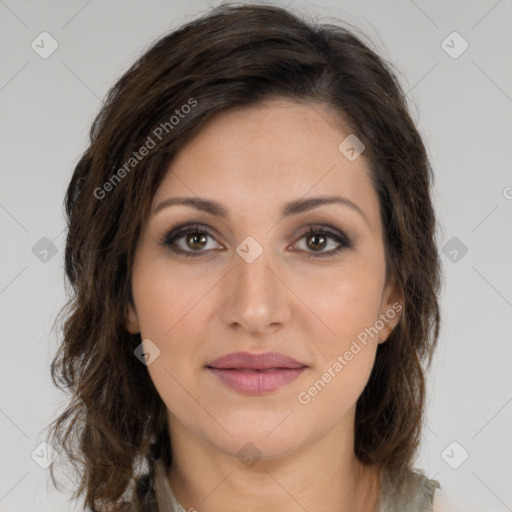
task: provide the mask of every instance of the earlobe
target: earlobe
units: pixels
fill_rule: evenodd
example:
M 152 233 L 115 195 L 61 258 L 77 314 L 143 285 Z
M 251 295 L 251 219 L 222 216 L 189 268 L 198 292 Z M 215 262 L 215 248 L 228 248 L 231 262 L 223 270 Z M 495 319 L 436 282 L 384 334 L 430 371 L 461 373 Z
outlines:
M 126 314 L 125 315 L 126 320 L 125 321 L 125 327 L 127 331 L 131 334 L 135 334 L 141 331 L 140 330 L 137 315 L 134 309 L 131 305 L 128 305 Z
M 401 300 L 396 300 L 387 304 L 380 317 L 385 324 L 381 331 L 383 333 L 382 338 L 379 334 L 379 343 L 383 343 L 388 340 L 391 334 L 398 326 L 402 313 L 403 306 Z
M 403 308 L 403 293 L 400 286 L 398 284 L 394 275 L 393 276 L 390 283 L 386 286 L 383 298 L 383 307 L 380 317 L 386 324 L 382 330 L 383 334 L 382 339 L 379 335 L 379 344 L 387 341 L 392 332 L 397 326 L 400 320 Z
M 404 300 L 402 288 L 399 285 L 394 275 L 392 276 L 391 282 L 386 285 L 383 297 L 383 313 L 387 316 L 391 314 L 391 318 L 395 318 L 395 314 L 398 318 L 400 318 L 403 307 Z M 398 322 L 398 319 L 394 322 L 389 322 L 394 328 Z
M 383 338 L 383 340 L 379 334 L 378 340 L 378 343 L 381 344 L 387 341 L 393 329 L 392 326 L 388 325 L 386 325 L 383 329 L 383 330 L 385 334 Z

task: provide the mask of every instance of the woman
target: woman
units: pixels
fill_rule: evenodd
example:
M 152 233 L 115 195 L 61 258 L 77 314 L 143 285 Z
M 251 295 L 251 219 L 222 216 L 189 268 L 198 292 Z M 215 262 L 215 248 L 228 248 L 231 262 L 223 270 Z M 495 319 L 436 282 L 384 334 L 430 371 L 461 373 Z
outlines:
M 343 26 L 311 24 L 282 8 L 254 5 L 223 5 L 158 40 L 117 82 L 91 129 L 91 144 L 76 166 L 65 200 L 69 224 L 65 258 L 66 272 L 74 293 L 64 313 L 63 343 L 52 365 L 52 377 L 74 393 L 68 409 L 53 423 L 50 444 L 61 445 L 81 477 L 76 493 L 91 510 L 285 511 L 430 511 L 437 482 L 412 467 L 420 438 L 425 396 L 425 369 L 429 366 L 439 333 L 440 268 L 435 240 L 436 222 L 430 196 L 432 172 L 421 137 L 408 114 L 403 93 L 390 66 Z

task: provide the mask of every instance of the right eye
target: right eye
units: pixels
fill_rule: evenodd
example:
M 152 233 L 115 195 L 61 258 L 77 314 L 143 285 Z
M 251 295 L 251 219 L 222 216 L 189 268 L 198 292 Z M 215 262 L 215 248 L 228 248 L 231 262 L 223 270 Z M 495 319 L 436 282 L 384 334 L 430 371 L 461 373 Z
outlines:
M 200 225 L 196 224 L 181 227 L 170 231 L 164 235 L 160 241 L 161 244 L 170 248 L 174 253 L 186 256 L 192 256 L 196 257 L 207 251 L 204 250 L 208 243 L 208 237 L 214 238 L 212 234 Z M 207 250 L 215 248 L 213 247 Z

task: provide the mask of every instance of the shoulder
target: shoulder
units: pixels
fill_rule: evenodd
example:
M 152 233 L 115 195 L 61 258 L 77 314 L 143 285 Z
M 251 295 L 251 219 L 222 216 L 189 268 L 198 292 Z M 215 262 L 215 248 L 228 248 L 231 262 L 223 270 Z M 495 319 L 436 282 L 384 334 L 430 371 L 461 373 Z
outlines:
M 448 498 L 447 494 L 440 488 L 435 491 L 433 502 L 433 512 L 457 512 L 453 505 Z
M 442 508 L 440 511 L 433 507 L 434 499 L 441 486 L 437 480 L 428 478 L 423 472 L 419 471 L 408 471 L 403 473 L 398 484 L 394 484 L 387 478 L 382 478 L 381 500 L 380 507 L 377 512 L 390 512 L 398 510 L 402 512 L 444 512 Z

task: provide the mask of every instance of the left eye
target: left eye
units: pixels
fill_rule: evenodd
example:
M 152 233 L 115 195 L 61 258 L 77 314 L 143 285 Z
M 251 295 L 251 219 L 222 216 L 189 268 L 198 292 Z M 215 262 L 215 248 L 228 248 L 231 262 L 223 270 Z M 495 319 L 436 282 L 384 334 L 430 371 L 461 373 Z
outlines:
M 179 228 L 166 234 L 161 241 L 162 245 L 168 246 L 174 253 L 186 256 L 199 256 L 206 251 L 208 242 L 208 237 L 213 238 L 210 232 L 198 225 Z M 350 241 L 344 234 L 331 232 L 322 227 L 313 227 L 304 233 L 299 237 L 298 241 L 304 239 L 306 249 L 298 249 L 301 251 L 313 253 L 311 257 L 321 257 L 330 256 L 346 248 L 352 247 Z M 334 243 L 334 248 L 324 251 L 329 242 Z M 185 247 L 179 243 L 184 241 Z
M 305 245 L 312 250 L 313 253 L 320 252 L 316 257 L 328 256 L 336 253 L 342 250 L 342 249 L 350 247 L 350 243 L 347 237 L 343 235 L 324 230 L 326 229 L 311 228 L 298 239 L 301 240 L 305 239 Z M 322 251 L 327 247 L 329 241 L 335 246 L 329 250 Z

